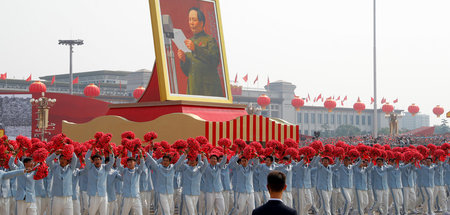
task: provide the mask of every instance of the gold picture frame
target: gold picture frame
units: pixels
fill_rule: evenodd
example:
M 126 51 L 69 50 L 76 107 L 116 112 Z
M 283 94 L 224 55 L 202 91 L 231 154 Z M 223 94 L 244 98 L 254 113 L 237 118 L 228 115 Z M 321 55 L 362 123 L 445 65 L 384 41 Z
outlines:
M 172 100 L 182 100 L 206 102 L 225 103 L 232 103 L 232 98 L 225 50 L 220 9 L 218 0 L 168 0 L 149 0 L 152 27 L 155 50 L 157 74 L 160 96 L 161 101 Z M 215 35 L 216 41 L 219 48 L 220 60 L 217 73 L 221 84 L 223 96 L 216 96 L 182 93 L 181 90 L 174 91 L 174 88 L 182 87 L 189 88 L 189 82 L 185 86 L 178 81 L 179 79 L 170 78 L 179 75 L 180 71 L 175 68 L 177 66 L 176 61 L 178 56 L 173 49 L 178 48 L 168 48 L 168 46 L 174 44 L 175 40 L 167 39 L 168 35 L 163 26 L 163 19 L 167 25 L 167 17 L 172 15 L 162 14 L 161 2 L 165 5 L 170 5 L 170 7 L 183 8 L 183 13 L 185 10 L 186 21 L 185 25 L 189 27 L 188 22 L 188 12 L 190 12 L 190 7 L 188 3 L 186 7 L 185 2 L 194 2 L 199 5 L 203 4 L 213 4 L 215 17 L 214 18 L 217 31 Z M 205 23 L 209 21 L 203 21 L 203 28 L 206 28 Z M 182 24 L 173 22 L 173 26 Z M 180 21 L 178 13 L 174 13 Z M 202 46 L 201 42 L 195 46 Z M 185 76 L 180 78 L 188 79 Z M 168 61 L 168 56 L 172 60 Z M 169 22 L 172 24 L 171 17 Z M 208 5 L 208 9 L 212 6 Z

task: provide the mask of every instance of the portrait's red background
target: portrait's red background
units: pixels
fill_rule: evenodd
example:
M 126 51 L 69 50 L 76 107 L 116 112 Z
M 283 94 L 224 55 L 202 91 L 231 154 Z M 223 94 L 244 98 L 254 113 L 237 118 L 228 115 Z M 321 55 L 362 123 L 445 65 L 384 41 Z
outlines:
M 193 34 L 189 27 L 188 17 L 188 13 L 190 8 L 195 7 L 199 8 L 205 15 L 205 32 L 210 35 L 214 37 L 218 43 L 219 47 L 221 46 L 219 38 L 218 26 L 214 3 L 198 0 L 160 0 L 161 15 L 166 15 L 166 14 L 171 16 L 174 28 L 181 29 L 185 35 L 187 39 L 191 38 Z M 187 88 L 187 78 L 182 71 L 180 65 L 180 60 L 176 56 L 175 60 L 177 75 L 177 80 L 178 84 L 179 94 L 186 94 Z M 222 68 L 223 57 L 217 69 L 221 80 L 222 86 L 223 95 L 225 96 L 224 78 L 225 78 Z M 175 54 L 179 51 L 177 47 L 172 41 L 173 50 Z M 221 47 L 222 55 L 224 47 Z

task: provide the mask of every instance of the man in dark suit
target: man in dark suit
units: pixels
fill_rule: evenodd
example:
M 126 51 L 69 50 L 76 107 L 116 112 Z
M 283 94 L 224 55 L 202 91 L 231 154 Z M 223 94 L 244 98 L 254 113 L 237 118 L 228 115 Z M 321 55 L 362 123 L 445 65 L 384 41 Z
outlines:
M 253 210 L 252 215 L 296 215 L 297 211 L 293 209 L 286 206 L 282 201 L 282 196 L 283 192 L 286 188 L 286 175 L 279 171 L 271 171 L 267 177 L 267 187 L 270 194 L 270 198 L 268 202 L 260 207 Z

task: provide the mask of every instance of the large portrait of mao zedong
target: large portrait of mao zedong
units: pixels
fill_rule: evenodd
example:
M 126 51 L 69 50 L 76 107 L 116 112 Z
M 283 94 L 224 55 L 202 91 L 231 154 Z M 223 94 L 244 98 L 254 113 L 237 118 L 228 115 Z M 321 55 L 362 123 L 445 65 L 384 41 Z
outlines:
M 232 103 L 225 53 L 218 0 L 149 0 L 155 46 L 157 73 L 161 100 L 187 100 L 226 103 Z

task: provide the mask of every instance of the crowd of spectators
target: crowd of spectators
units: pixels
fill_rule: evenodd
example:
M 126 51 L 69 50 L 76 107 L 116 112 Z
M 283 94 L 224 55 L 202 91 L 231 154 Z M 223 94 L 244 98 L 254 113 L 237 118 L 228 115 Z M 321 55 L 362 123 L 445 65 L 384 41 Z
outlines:
M 31 126 L 32 120 L 32 107 L 29 101 L 30 98 L 11 95 L 0 95 L 0 123 L 4 126 Z

